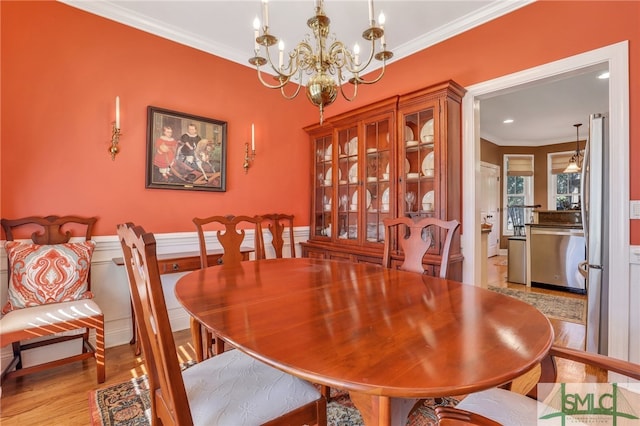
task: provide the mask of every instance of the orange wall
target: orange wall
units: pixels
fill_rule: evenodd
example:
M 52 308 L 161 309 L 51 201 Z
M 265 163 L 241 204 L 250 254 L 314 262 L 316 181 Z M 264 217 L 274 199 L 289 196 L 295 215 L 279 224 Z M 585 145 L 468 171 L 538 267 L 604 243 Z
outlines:
M 248 213 L 278 210 L 294 212 L 300 224 L 308 224 L 308 152 L 306 138 L 300 127 L 318 121 L 317 112 L 304 97 L 285 102 L 278 93 L 261 87 L 253 70 L 56 3 L 2 2 L 2 166 L 1 201 L 3 217 L 37 213 L 99 214 L 98 234 L 113 234 L 116 222 L 134 220 L 155 232 L 191 231 L 191 217 L 213 213 Z M 405 93 L 449 78 L 466 86 L 629 39 L 630 115 L 630 159 L 640 160 L 640 66 L 640 2 L 634 1 L 539 1 L 390 65 L 381 83 L 360 89 L 356 102 L 340 100 L 326 110 L 327 117 L 397 94 Z M 229 121 L 228 191 L 223 194 L 144 189 L 145 122 L 147 104 Z M 113 163 L 106 152 L 115 95 L 120 95 L 123 114 L 122 152 Z M 251 121 L 256 123 L 258 158 L 246 177 L 242 168 L 242 144 L 249 137 Z M 640 168 L 631 168 L 631 199 L 640 199 Z M 640 221 L 631 221 L 631 244 L 640 244 Z
M 317 113 L 303 96 L 293 102 L 284 100 L 278 92 L 264 89 L 257 80 L 254 70 L 84 12 L 57 2 L 2 2 L 2 217 L 13 217 L 34 214 L 73 214 L 98 216 L 97 235 L 114 235 L 117 223 L 133 220 L 153 232 L 194 231 L 192 217 L 216 214 L 252 214 L 264 212 L 292 212 L 301 224 L 308 224 L 309 174 L 308 140 L 301 127 L 317 119 Z M 146 122 L 148 105 L 226 121 L 228 125 L 227 193 L 145 189 Z M 119 156 L 113 162 L 108 152 L 116 95 L 120 96 L 122 133 Z M 243 169 L 244 145 L 251 138 L 251 123 L 255 123 L 257 158 L 246 176 Z

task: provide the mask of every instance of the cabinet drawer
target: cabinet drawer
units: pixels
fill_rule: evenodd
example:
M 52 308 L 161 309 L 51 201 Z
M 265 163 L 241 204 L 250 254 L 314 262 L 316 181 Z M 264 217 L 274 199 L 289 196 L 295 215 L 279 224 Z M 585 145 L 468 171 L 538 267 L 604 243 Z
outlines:
M 357 256 L 355 260 L 359 263 L 365 263 L 370 264 L 381 265 L 381 260 L 380 258 L 365 256 Z
M 321 251 L 316 251 L 307 249 L 303 249 L 302 257 L 314 258 L 319 259 L 326 259 L 325 252 Z
M 353 260 L 353 256 L 351 254 L 340 252 L 329 252 L 327 253 L 327 257 L 328 259 L 341 260 L 349 260 L 349 261 Z
M 200 257 L 188 257 L 186 258 L 178 258 L 172 259 L 165 261 L 159 261 L 159 269 L 161 274 L 190 271 L 200 269 Z

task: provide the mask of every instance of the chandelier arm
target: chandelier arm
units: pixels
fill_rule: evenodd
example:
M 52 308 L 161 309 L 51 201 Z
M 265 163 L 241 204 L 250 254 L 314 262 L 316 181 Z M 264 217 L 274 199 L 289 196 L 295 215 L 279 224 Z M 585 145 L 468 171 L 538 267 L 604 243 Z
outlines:
M 267 59 L 269 64 L 273 70 L 278 76 L 279 79 L 285 78 L 288 82 L 294 75 L 299 74 L 301 75 L 300 70 L 307 68 L 304 64 L 307 58 L 311 56 L 312 52 L 310 45 L 305 42 L 300 42 L 293 51 L 288 54 L 289 60 L 287 66 L 282 69 L 276 67 L 271 58 L 269 50 L 267 48 Z M 302 59 L 302 65 L 300 64 Z M 283 70 L 289 70 L 286 72 Z
M 288 81 L 293 74 L 289 75 L 282 73 L 280 69 L 274 65 L 273 61 L 272 60 L 269 47 L 266 47 L 266 54 L 268 63 L 272 69 L 278 76 L 278 77 L 282 82 L 282 78 L 284 78 Z
M 350 52 L 342 42 L 338 41 L 334 41 L 327 52 L 327 61 L 332 67 L 341 68 L 345 65 L 349 70 L 349 71 L 353 72 L 349 66 L 349 65 L 353 63 L 353 59 Z
M 281 83 L 276 85 L 272 85 L 266 82 L 262 76 L 262 71 L 257 67 L 259 81 L 266 87 L 270 89 L 279 89 L 283 97 L 288 100 L 295 98 L 298 94 L 302 86 L 301 84 L 297 84 L 297 87 L 293 94 L 287 95 L 284 88 L 290 81 L 291 77 L 285 78 L 280 78 Z
M 345 84 L 340 84 L 340 92 L 344 98 L 345 99 L 350 102 L 354 100 L 356 98 L 357 94 L 358 87 L 358 83 L 354 83 L 353 85 L 354 87 L 352 96 L 350 97 L 345 93 L 344 88 Z
M 356 75 L 364 71 L 368 68 L 372 61 L 375 56 L 375 40 L 371 40 L 371 47 L 368 58 L 367 59 L 364 64 L 363 64 L 359 66 L 355 67 L 355 63 L 353 68 L 349 66 L 349 64 L 346 65 L 347 69 L 352 73 Z
M 272 89 L 280 89 L 286 85 L 289 82 L 290 78 L 285 78 L 287 77 L 281 78 L 279 79 L 280 83 L 280 84 L 273 85 L 266 82 L 263 77 L 259 66 L 256 66 L 257 71 L 259 80 L 265 87 Z
M 365 80 L 358 76 L 359 75 L 354 75 L 354 79 L 360 84 L 373 84 L 379 81 L 383 76 L 385 72 L 386 65 L 386 61 L 384 61 L 383 60 L 382 67 L 379 74 L 375 79 L 371 80 Z
M 297 87 L 293 94 L 289 95 L 288 96 L 285 92 L 284 85 L 280 87 L 280 90 L 282 95 L 285 99 L 290 100 L 296 97 L 300 91 L 300 90 L 302 86 L 301 84 L 297 84 Z

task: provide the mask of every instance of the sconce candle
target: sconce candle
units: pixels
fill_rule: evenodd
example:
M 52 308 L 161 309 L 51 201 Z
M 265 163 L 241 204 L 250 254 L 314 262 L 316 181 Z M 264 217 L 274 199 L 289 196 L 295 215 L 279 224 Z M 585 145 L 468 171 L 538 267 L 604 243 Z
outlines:
M 111 155 L 113 161 L 115 161 L 115 157 L 119 151 L 118 144 L 121 133 L 120 130 L 120 113 L 119 96 L 116 96 L 115 103 L 115 120 L 112 124 L 112 128 L 111 145 L 108 150 Z
M 251 129 L 251 152 L 249 152 L 249 144 L 247 141 L 245 144 L 245 154 L 243 166 L 244 170 L 246 175 L 250 166 L 250 162 L 254 161 L 256 156 L 255 145 L 255 127 L 252 122 Z
M 115 123 L 115 127 L 118 129 L 120 129 L 120 113 L 119 100 L 119 96 L 116 96 L 116 102 Z

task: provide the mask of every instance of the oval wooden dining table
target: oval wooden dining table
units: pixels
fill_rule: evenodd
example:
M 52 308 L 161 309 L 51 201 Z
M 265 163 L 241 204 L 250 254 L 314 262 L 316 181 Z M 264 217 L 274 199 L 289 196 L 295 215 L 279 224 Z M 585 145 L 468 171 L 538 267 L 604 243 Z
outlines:
M 532 369 L 549 350 L 554 337 L 551 324 L 539 310 L 519 300 L 468 284 L 361 263 L 305 258 L 249 261 L 233 267 L 221 265 L 190 272 L 178 280 L 174 291 L 178 300 L 189 313 L 232 346 L 274 367 L 314 383 L 346 390 L 361 413 L 366 425 L 385 425 L 399 422 L 392 419 L 392 405 L 397 401 L 426 397 L 463 395 L 504 384 Z

